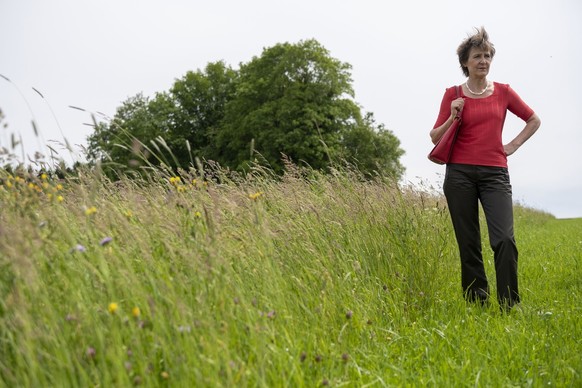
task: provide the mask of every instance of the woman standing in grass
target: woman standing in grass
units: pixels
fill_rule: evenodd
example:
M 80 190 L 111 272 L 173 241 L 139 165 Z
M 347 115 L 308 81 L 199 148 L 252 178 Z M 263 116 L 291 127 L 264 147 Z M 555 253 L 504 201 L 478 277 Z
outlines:
M 463 73 L 469 78 L 460 88 L 460 98 L 455 87 L 448 88 L 443 97 L 438 117 L 430 135 L 433 143 L 438 142 L 458 114 L 462 116 L 462 123 L 450 161 L 446 167 L 444 190 L 460 253 L 462 285 L 465 298 L 470 302 L 486 303 L 489 296 L 488 282 L 483 263 L 480 233 L 478 203 L 480 202 L 486 218 L 491 246 L 494 252 L 498 300 L 501 307 L 508 310 L 520 301 L 517 271 L 518 252 L 514 237 L 512 192 L 507 165 L 507 156 L 511 155 L 533 135 L 540 125 L 540 119 L 509 85 L 490 81 L 487 77 L 495 51 L 494 45 L 489 41 L 487 33 L 483 27 L 462 42 L 456 51 Z M 507 110 L 524 120 L 526 127 L 508 144 L 502 144 L 502 133 Z

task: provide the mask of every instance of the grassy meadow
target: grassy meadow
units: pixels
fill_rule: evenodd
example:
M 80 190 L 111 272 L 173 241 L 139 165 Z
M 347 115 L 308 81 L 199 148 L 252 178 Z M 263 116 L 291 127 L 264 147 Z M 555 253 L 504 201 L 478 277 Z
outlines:
M 291 166 L 281 179 L 258 167 L 247 177 L 228 176 L 217 168 L 206 181 L 195 170 L 172 174 L 159 171 L 146 180 L 122 179 L 114 183 L 95 172 L 81 172 L 79 176 L 58 180 L 50 176 L 1 175 L 0 191 L 0 385 L 29 387 L 152 386 L 184 387 L 251 386 L 263 387 L 520 386 L 582 386 L 582 266 L 582 219 L 559 220 L 550 215 L 520 205 L 515 208 L 516 236 L 520 250 L 521 310 L 502 315 L 495 301 L 488 307 L 467 306 L 461 296 L 459 258 L 444 199 L 423 189 L 400 187 L 381 177 L 369 182 L 348 169 L 325 175 Z M 483 244 L 491 287 L 495 289 L 493 260 L 484 229 Z

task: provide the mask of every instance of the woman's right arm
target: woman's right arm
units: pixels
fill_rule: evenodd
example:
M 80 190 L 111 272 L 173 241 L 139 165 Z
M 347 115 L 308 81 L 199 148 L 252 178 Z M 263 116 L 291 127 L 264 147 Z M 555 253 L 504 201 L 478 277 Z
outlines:
M 461 112 L 464 104 L 464 99 L 460 97 L 452 100 L 449 107 L 448 101 L 451 101 L 447 97 L 447 92 L 446 92 L 441 103 L 440 111 L 439 116 L 437 120 L 436 126 L 431 130 L 429 134 L 433 143 L 436 144 L 444 134 L 453 122 L 454 118 L 458 116 Z M 442 123 L 439 125 L 437 124 Z
M 440 140 L 446 131 L 451 125 L 453 123 L 454 117 L 452 114 L 441 126 L 435 128 L 430 131 L 430 135 L 432 143 L 435 144 Z

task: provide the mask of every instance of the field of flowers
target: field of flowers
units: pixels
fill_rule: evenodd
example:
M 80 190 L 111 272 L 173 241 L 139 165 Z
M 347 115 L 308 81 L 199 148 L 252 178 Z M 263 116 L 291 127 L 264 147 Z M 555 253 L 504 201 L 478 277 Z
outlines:
M 366 180 L 348 169 L 326 175 L 292 166 L 279 178 L 258 167 L 244 178 L 216 171 L 155 172 L 146 179 L 108 180 L 95 168 L 61 180 L 52 175 L 0 172 L 0 386 L 256 386 L 267 387 L 361 386 L 582 386 L 582 266 L 582 220 L 559 220 L 542 212 L 518 205 L 515 210 L 517 239 L 520 250 L 520 283 L 523 301 L 521 310 L 502 315 L 495 303 L 488 307 L 466 306 L 461 295 L 457 251 L 443 197 L 417 188 L 399 187 L 387 179 Z M 492 254 L 485 244 L 487 270 L 494 286 Z

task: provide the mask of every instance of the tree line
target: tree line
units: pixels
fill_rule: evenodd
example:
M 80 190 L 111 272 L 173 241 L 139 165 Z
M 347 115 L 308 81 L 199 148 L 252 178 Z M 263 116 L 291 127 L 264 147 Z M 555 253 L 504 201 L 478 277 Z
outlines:
M 91 161 L 100 162 L 106 168 L 112 170 L 138 168 L 144 164 L 165 164 L 169 167 L 186 167 L 196 160 L 213 161 L 228 169 L 243 171 L 252 163 L 260 162 L 279 174 L 284 170 L 284 157 L 296 163 L 324 170 L 338 163 L 349 163 L 367 175 L 377 171 L 399 178 L 405 170 L 399 159 L 403 154 L 399 139 L 382 124 L 376 122 L 372 113 L 363 111 L 355 101 L 349 64 L 335 59 L 317 40 L 305 40 L 295 44 L 283 43 L 263 50 L 262 54 L 234 69 L 222 61 L 208 63 L 203 70 L 189 71 L 182 78 L 176 79 L 170 90 L 157 93 L 151 98 L 140 93 L 124 101 L 110 121 L 96 124 L 94 132 L 89 136 L 87 153 Z

